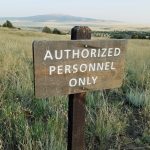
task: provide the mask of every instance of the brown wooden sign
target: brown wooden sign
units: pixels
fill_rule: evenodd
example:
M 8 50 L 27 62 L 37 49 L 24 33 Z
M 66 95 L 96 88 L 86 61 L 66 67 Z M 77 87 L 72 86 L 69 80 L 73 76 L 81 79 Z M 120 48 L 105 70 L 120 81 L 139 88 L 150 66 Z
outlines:
M 34 41 L 33 44 L 34 71 L 35 87 L 35 96 L 41 98 L 58 95 L 65 95 L 84 92 L 92 90 L 109 89 L 113 88 L 117 88 L 121 86 L 123 77 L 125 56 L 126 50 L 126 46 L 127 40 L 98 40 L 94 41 L 90 40 L 77 40 L 75 41 Z

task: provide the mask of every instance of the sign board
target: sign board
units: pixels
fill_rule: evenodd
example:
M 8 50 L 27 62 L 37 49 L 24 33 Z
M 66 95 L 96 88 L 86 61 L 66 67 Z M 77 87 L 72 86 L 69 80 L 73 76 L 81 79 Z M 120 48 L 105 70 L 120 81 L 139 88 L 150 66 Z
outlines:
M 124 65 L 126 49 L 126 45 L 127 41 L 125 40 L 78 40 L 74 41 L 33 41 L 33 54 L 34 72 L 35 96 L 40 98 L 49 97 L 47 96 L 65 95 L 77 93 L 85 92 L 93 90 L 107 89 L 116 88 L 120 87 L 122 83 L 124 70 Z

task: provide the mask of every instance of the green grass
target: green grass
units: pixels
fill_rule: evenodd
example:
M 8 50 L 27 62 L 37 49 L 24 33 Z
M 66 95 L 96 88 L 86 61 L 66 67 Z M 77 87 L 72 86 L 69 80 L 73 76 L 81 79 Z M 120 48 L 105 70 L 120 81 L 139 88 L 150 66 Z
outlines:
M 0 149 L 6 149 L 37 150 L 65 150 L 67 146 L 67 118 L 68 104 L 67 97 L 51 97 L 47 99 L 35 99 L 33 95 L 32 45 L 33 40 L 69 40 L 71 37 L 64 35 L 57 35 L 26 31 L 5 29 L 0 27 Z M 86 147 L 88 150 L 119 149 L 135 149 L 139 148 L 148 149 L 150 145 L 150 75 L 150 40 L 129 40 L 127 56 L 126 57 L 126 65 L 123 85 L 121 88 L 107 91 L 88 92 L 86 98 L 86 122 L 85 135 Z

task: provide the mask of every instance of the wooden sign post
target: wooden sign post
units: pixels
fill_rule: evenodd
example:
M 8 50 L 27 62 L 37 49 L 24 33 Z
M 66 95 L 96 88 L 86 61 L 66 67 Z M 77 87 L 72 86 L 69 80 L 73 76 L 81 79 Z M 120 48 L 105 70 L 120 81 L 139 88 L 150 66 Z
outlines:
M 73 94 L 69 95 L 68 112 L 68 150 L 84 150 L 85 148 L 84 132 L 85 120 L 85 93 L 76 93 L 78 94 Z M 87 27 L 83 27 L 75 26 L 71 31 L 71 40 L 86 40 L 91 39 L 91 30 Z
M 61 95 L 69 95 L 68 125 L 68 150 L 85 150 L 84 135 L 85 113 L 85 92 L 90 91 L 105 89 L 109 89 L 116 88 L 120 87 L 122 83 L 124 70 L 124 65 L 127 41 L 125 40 L 91 40 L 91 30 L 87 27 L 73 27 L 71 35 L 71 41 L 33 41 L 33 53 L 34 75 L 34 84 L 35 96 L 39 98 L 45 98 L 50 96 Z

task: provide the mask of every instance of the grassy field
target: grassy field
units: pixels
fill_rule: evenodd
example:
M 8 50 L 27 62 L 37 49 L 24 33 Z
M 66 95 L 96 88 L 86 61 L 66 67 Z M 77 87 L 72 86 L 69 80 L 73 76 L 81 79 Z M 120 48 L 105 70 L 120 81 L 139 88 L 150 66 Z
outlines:
M 60 22 L 54 21 L 42 22 L 22 21 L 16 20 L 18 21 L 12 21 L 13 25 L 18 27 L 30 30 L 42 30 L 43 27 L 46 26 L 50 27 L 52 29 L 57 28 L 61 30 L 62 31 L 66 32 L 70 31 L 70 29 L 74 26 L 78 26 L 79 24 L 83 26 L 88 26 L 94 31 L 115 31 L 113 30 L 122 31 L 150 31 L 150 24 L 137 24 L 121 22 L 105 21 L 90 21 L 84 22 L 86 21 L 80 22 L 82 21 L 73 22 L 67 21 L 69 22 Z M 2 24 L 6 21 L 4 20 L 2 21 L 0 21 L 0 24 Z
M 5 28 L 0 28 L 0 150 L 65 150 L 67 146 L 66 144 L 67 138 L 67 116 L 68 104 L 67 97 L 51 97 L 47 99 L 35 99 L 33 95 L 33 86 L 32 53 L 32 42 L 35 40 L 69 40 L 71 36 L 61 35 L 57 35 L 34 32 L 4 29 Z M 86 124 L 85 133 L 86 147 L 88 150 L 129 149 L 150 149 L 150 71 L 150 40 L 129 40 L 128 46 L 128 50 L 126 58 L 126 65 L 124 78 L 124 82 L 121 88 L 108 91 L 100 91 L 87 93 L 86 110 Z

